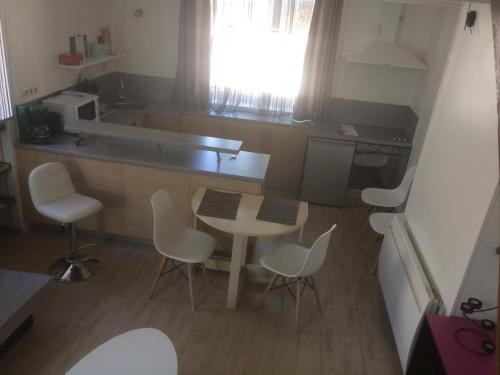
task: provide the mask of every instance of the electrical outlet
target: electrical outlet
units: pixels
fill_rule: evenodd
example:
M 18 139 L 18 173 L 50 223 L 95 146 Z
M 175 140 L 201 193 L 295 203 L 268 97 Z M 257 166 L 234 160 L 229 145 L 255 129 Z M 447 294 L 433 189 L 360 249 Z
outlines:
M 38 87 L 34 86 L 33 87 L 23 88 L 21 91 L 22 97 L 29 97 L 34 95 L 38 93 Z

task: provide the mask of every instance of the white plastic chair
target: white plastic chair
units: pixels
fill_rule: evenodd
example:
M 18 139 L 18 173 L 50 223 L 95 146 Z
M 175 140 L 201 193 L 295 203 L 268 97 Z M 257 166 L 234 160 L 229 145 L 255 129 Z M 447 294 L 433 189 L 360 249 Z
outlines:
M 394 208 L 401 206 L 407 199 L 416 171 L 416 167 L 410 167 L 405 174 L 400 185 L 394 189 L 367 188 L 362 191 L 361 198 L 363 202 L 373 207 Z
M 337 225 L 333 225 L 329 230 L 321 235 L 315 242 L 311 248 L 307 248 L 296 244 L 286 244 L 278 246 L 271 252 L 265 255 L 261 259 L 261 263 L 263 267 L 275 274 L 269 283 L 262 297 L 259 307 L 262 307 L 268 294 L 273 288 L 278 278 L 282 277 L 282 285 L 275 288 L 286 286 L 291 293 L 287 279 L 293 279 L 296 286 L 296 291 L 295 295 L 292 294 L 296 300 L 295 332 L 299 331 L 299 313 L 301 296 L 306 286 L 310 287 L 314 291 L 317 304 L 321 309 L 321 305 L 317 288 L 313 275 L 320 269 L 325 260 L 332 232 Z
M 152 299 L 157 288 L 160 277 L 174 270 L 179 271 L 182 275 L 188 279 L 191 304 L 191 308 L 195 311 L 194 301 L 192 276 L 193 270 L 193 265 L 200 264 L 208 282 L 208 278 L 204 263 L 212 254 L 215 248 L 216 242 L 214 238 L 208 234 L 183 225 L 179 223 L 175 215 L 174 209 L 170 197 L 166 191 L 160 190 L 153 195 L 151 199 L 154 215 L 154 241 L 157 251 L 164 257 L 154 280 L 150 294 L 150 299 Z M 187 277 L 180 268 L 183 263 L 187 264 Z M 172 263 L 172 268 L 164 272 L 164 270 L 168 262 Z
M 70 176 L 65 166 L 58 162 L 51 162 L 39 166 L 32 170 L 29 176 L 29 187 L 32 200 L 35 208 L 40 214 L 65 225 L 70 225 L 71 229 L 70 255 L 57 260 L 51 267 L 50 274 L 60 282 L 70 283 L 89 279 L 97 270 L 98 260 L 92 257 L 81 255 L 77 244 L 76 233 L 76 222 L 88 217 L 100 211 L 103 207 L 100 201 L 76 192 Z
M 159 330 L 147 328 L 130 331 L 115 337 L 99 346 L 83 358 L 73 367 L 65 375 L 102 375 L 106 374 L 127 375 L 177 375 L 177 358 L 174 346 L 169 338 Z
M 374 240 L 368 248 L 368 250 L 372 248 L 375 244 L 380 243 L 383 238 L 388 232 L 391 224 L 395 216 L 399 215 L 398 214 L 383 212 L 378 213 L 374 213 L 369 216 L 369 222 L 371 227 L 376 234 Z M 379 256 L 378 255 L 369 273 L 373 275 L 377 265 Z

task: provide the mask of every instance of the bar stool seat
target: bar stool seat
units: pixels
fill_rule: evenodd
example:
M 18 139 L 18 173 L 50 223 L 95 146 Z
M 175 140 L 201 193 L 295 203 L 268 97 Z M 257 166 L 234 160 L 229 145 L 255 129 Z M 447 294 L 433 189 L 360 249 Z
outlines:
M 61 223 L 73 223 L 79 221 L 100 211 L 103 207 L 101 203 L 97 200 L 77 193 L 73 193 L 61 199 L 40 206 L 36 209 L 43 215 Z

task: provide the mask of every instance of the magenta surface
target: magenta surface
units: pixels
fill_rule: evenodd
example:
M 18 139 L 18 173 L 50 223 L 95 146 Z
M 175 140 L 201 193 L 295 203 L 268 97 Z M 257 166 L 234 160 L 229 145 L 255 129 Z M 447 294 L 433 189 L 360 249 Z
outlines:
M 462 318 L 441 316 L 433 314 L 427 314 L 427 320 L 447 375 L 494 375 L 495 355 L 482 356 L 471 353 L 461 347 L 456 341 L 454 337 L 455 330 L 461 328 L 475 328 L 472 323 Z M 480 349 L 482 340 L 481 336 L 470 333 L 462 333 L 460 337 L 462 338 L 462 343 L 476 350 Z M 490 336 L 494 342 L 494 334 L 490 334 Z

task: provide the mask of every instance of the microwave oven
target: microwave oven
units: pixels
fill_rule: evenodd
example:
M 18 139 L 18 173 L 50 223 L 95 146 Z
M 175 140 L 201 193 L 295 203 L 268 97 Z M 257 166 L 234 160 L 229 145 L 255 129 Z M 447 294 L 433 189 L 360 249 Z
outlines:
M 82 120 L 99 121 L 99 101 L 98 96 L 74 91 L 64 91 L 59 95 L 45 99 L 42 103 L 49 111 L 61 114 L 63 126 L 69 124 L 77 120 Z

